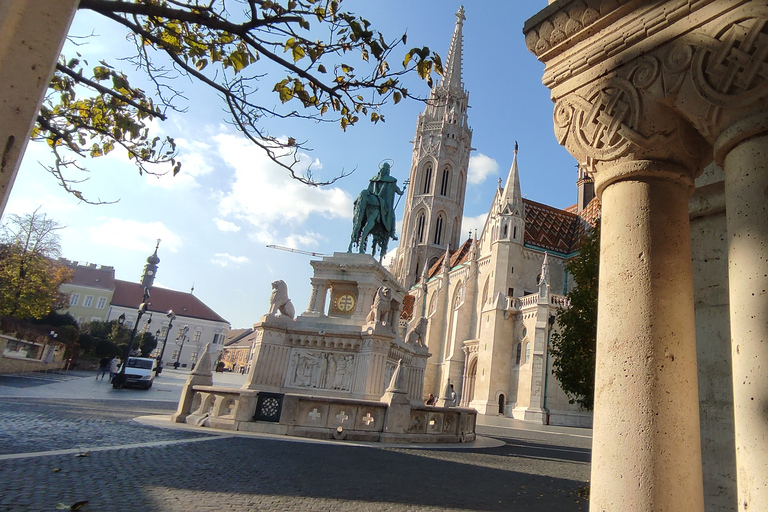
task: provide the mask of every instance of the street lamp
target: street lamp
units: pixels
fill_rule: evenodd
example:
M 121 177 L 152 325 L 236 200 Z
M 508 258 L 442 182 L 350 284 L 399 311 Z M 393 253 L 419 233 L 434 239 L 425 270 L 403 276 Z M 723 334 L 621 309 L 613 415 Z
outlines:
M 168 338 L 176 316 L 172 310 L 168 310 L 167 316 L 169 319 L 169 323 L 168 327 L 160 354 L 158 358 L 159 360 L 159 364 L 157 374 L 161 373 L 163 366 L 163 358 L 164 352 Z
M 137 320 L 133 327 L 130 339 L 125 351 L 122 365 L 119 373 L 112 379 L 113 388 L 121 389 L 127 380 L 125 373 L 129 357 L 131 352 L 134 339 L 137 331 L 138 325 L 149 304 L 147 301 L 150 296 L 149 289 L 145 287 L 144 292 L 143 301 L 139 306 Z M 118 322 L 121 326 L 125 320 L 125 315 L 122 313 L 118 319 Z
M 178 353 L 177 358 L 174 364 L 174 368 L 177 370 L 180 364 L 179 361 L 182 353 L 184 344 L 187 334 L 189 330 L 189 326 L 185 325 L 180 332 L 177 338 L 177 345 L 180 336 L 181 341 L 181 345 Z

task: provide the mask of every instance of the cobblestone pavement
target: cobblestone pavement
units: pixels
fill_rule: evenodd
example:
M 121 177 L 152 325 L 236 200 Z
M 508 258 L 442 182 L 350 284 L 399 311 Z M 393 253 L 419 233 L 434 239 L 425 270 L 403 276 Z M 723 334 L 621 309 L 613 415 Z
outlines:
M 507 444 L 496 448 L 462 450 L 389 448 L 201 433 L 152 427 L 131 420 L 134 416 L 172 413 L 175 402 L 136 400 L 88 400 L 0 397 L 0 511 L 54 511 L 59 503 L 69 505 L 82 500 L 90 501 L 81 511 L 258 511 L 427 511 L 450 510 L 557 512 L 588 510 L 587 502 L 580 496 L 589 476 L 589 440 L 581 437 L 496 428 L 493 435 Z

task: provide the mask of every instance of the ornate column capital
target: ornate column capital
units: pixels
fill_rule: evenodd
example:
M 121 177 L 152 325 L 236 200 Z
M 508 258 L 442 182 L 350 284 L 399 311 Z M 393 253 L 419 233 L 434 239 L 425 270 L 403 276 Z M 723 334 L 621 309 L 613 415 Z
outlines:
M 601 161 L 625 158 L 666 160 L 698 171 L 696 157 L 723 165 L 725 155 L 742 141 L 765 132 L 768 125 L 768 5 L 757 1 L 705 0 L 697 2 L 656 2 L 652 5 L 636 0 L 583 0 L 575 2 L 557 1 L 529 20 L 524 29 L 528 46 L 546 66 L 543 82 L 551 89 L 556 106 L 554 118 L 558 140 L 592 172 L 599 170 Z M 667 147 L 658 148 L 659 141 Z

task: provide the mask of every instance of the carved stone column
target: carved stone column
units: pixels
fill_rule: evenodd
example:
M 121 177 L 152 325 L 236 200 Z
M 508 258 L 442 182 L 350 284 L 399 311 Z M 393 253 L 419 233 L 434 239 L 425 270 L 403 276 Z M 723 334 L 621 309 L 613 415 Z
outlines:
M 703 21 L 702 4 L 633 1 L 615 2 L 593 0 L 581 2 L 556 1 L 525 24 L 527 46 L 547 65 L 544 80 L 555 101 L 555 135 L 593 178 L 602 204 L 599 310 L 597 336 L 597 360 L 590 509 L 594 511 L 704 511 L 688 200 L 696 177 L 711 158 L 711 142 L 689 115 L 672 107 L 676 100 L 688 101 L 688 96 L 675 96 L 685 84 L 685 70 L 692 51 L 669 51 L 668 41 L 680 33 L 669 26 L 680 21 L 682 32 Z
M 725 186 L 727 216 L 730 311 L 731 326 L 735 432 L 738 494 L 739 511 L 761 509 L 768 505 L 768 399 L 768 283 L 768 128 L 768 118 L 764 118 L 762 135 L 741 140 L 724 158 Z
M 0 10 L 0 214 L 2 214 L 13 184 L 21 160 L 45 94 L 79 0 L 4 0 Z
M 591 498 L 592 510 L 620 511 L 632 503 L 631 510 L 703 510 L 698 398 L 689 224 L 687 201 L 693 184 L 679 168 L 651 161 L 618 163 L 611 174 L 623 177 L 606 186 L 600 171 L 597 175 L 603 209 L 601 229 L 600 290 L 598 310 L 597 355 Z

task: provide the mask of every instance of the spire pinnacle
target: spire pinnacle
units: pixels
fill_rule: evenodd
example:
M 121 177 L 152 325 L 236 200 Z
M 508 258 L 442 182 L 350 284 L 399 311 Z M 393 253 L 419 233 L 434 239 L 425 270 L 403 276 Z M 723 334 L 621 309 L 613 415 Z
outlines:
M 466 18 L 464 9 L 461 5 L 456 14 L 457 20 L 446 62 L 445 71 L 441 85 L 448 87 L 450 89 L 463 89 L 462 76 L 462 66 L 463 36 L 462 31 L 463 23 Z
M 503 197 L 502 204 L 509 204 L 513 206 L 520 205 L 522 198 L 517 159 L 518 148 L 517 141 L 515 141 L 515 145 L 513 161 L 509 171 Z

